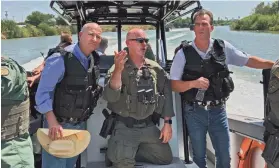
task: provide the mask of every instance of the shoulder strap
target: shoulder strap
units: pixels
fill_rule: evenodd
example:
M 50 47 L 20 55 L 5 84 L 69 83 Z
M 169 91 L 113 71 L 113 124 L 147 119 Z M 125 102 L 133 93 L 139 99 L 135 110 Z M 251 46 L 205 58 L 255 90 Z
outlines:
M 187 58 L 190 58 L 188 57 L 190 56 L 186 57 L 187 53 L 190 53 L 188 51 L 192 46 L 188 43 L 186 43 L 184 44 L 182 49 L 183 49 L 184 56 L 187 64 L 187 61 L 188 63 Z
M 185 46 L 189 45 L 189 42 L 186 40 L 181 41 L 181 44 L 175 49 L 175 53 L 173 54 L 176 54 L 179 50 Z
M 64 57 L 64 69 L 65 67 L 64 77 L 67 76 L 67 66 L 66 66 L 68 63 L 69 58 L 72 53 L 67 51 L 63 48 L 59 47 L 60 48 L 57 47 L 56 51 L 55 49 L 56 53 L 60 53 L 61 56 Z
M 57 47 L 49 49 L 47 56 L 46 55 L 45 60 L 51 56 L 53 54 L 59 52 L 60 53 L 66 50 L 63 50 L 65 49 L 59 46 L 57 46 Z
M 225 61 L 226 57 L 225 58 L 224 51 L 225 45 L 223 40 L 219 39 L 215 39 L 213 45 L 214 53 L 215 51 L 217 55 L 215 55 L 219 58 L 216 58 L 220 61 Z
M 220 39 L 215 39 L 213 44 L 213 48 L 217 51 L 223 51 L 223 50 L 225 47 L 224 41 Z
M 93 50 L 92 55 L 94 59 L 94 65 L 99 65 L 100 63 L 100 56 L 95 50 L 94 52 Z

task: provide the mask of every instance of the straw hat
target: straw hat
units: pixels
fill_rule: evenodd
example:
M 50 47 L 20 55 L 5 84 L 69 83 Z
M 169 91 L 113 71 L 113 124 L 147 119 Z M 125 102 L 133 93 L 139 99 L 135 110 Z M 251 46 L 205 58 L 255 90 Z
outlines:
M 87 147 L 89 145 L 90 139 L 91 137 L 89 132 L 85 130 L 77 130 L 63 129 L 63 138 L 56 140 L 52 141 L 48 136 L 48 133 L 49 129 L 39 128 L 37 132 L 37 137 L 39 142 L 46 151 L 52 155 L 53 155 L 60 158 L 68 158 L 76 156 L 83 152 Z

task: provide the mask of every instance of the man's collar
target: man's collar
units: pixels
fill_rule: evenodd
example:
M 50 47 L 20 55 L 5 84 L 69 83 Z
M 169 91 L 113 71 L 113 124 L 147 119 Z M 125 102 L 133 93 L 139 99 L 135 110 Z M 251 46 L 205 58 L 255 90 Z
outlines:
M 207 49 L 206 53 L 208 53 L 211 49 L 213 45 L 214 41 L 212 38 L 210 38 L 209 43 L 208 49 Z M 203 51 L 199 50 L 200 49 L 196 46 L 195 42 L 195 38 L 192 42 L 192 46 L 197 50 L 200 52 L 205 53 Z
M 132 69 L 138 69 L 138 68 L 132 60 L 129 54 L 127 54 L 128 61 L 127 59 L 126 65 L 131 66 Z M 144 61 L 143 64 L 145 64 L 145 59 L 147 58 L 144 58 L 143 61 Z
M 79 42 L 78 44 L 77 42 L 74 48 L 74 54 L 78 54 L 78 56 L 82 57 L 80 58 L 90 59 L 90 54 L 88 57 L 84 55 L 79 46 Z

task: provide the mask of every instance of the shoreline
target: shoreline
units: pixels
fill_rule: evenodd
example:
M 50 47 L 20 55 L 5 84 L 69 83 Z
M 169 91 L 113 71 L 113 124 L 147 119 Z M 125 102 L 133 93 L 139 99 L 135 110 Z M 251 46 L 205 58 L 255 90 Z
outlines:
M 246 32 L 261 33 L 275 34 L 279 34 L 279 31 L 275 31 L 263 30 L 235 30 L 230 28 L 231 31 L 242 32 Z M 52 37 L 50 36 L 42 36 L 30 37 L 14 38 L 6 39 L 8 38 L 3 38 L 3 36 L 6 37 L 2 34 L 1 40 L 9 40 L 20 39 L 29 38 L 44 37 Z M 187 30 L 190 28 L 174 28 L 170 29 L 170 32 L 175 30 L 178 29 L 183 29 Z M 217 27 L 231 27 L 228 25 L 220 25 L 218 26 L 214 26 Z M 105 32 L 116 32 L 114 31 L 102 31 Z M 154 29 L 145 29 L 148 30 L 156 30 Z M 122 31 L 126 31 L 124 28 Z M 52 35 L 55 36 L 60 36 L 58 35 Z

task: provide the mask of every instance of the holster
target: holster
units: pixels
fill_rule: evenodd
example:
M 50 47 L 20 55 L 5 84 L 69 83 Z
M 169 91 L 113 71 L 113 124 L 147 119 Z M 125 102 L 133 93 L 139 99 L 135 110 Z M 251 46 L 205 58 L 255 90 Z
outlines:
M 102 112 L 106 119 L 104 121 L 101 129 L 99 135 L 104 138 L 107 138 L 107 136 L 112 134 L 112 130 L 114 129 L 116 121 L 115 114 L 116 113 L 111 113 L 110 115 L 106 109 L 105 108 Z
M 279 134 L 277 133 L 278 134 L 271 135 L 270 134 L 266 143 L 265 148 L 262 154 L 262 156 L 268 164 L 270 164 L 274 166 L 274 162 L 275 162 L 277 158 L 278 160 L 279 148 Z
M 155 112 L 152 114 L 152 120 L 154 124 L 160 126 L 160 119 L 161 115 Z

